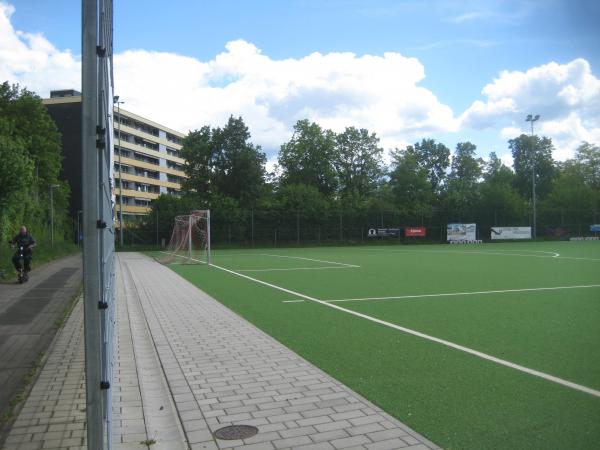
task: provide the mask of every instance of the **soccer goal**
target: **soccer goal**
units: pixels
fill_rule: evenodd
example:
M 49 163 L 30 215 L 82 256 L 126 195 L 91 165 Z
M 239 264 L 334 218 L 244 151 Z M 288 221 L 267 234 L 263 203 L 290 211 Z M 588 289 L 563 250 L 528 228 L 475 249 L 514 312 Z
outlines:
M 168 245 L 165 252 L 165 256 L 159 260 L 164 264 L 176 263 L 185 264 L 211 264 L 210 227 L 210 210 L 196 210 L 187 215 L 176 216 L 173 231 Z

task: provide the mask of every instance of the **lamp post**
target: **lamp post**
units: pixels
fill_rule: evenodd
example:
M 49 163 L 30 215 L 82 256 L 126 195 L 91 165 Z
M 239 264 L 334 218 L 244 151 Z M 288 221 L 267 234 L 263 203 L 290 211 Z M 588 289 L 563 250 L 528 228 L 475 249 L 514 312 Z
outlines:
M 537 236 L 537 222 L 536 199 L 536 191 L 535 168 L 535 156 L 534 139 L 534 135 L 533 128 L 534 122 L 540 119 L 540 115 L 535 115 L 529 114 L 526 118 L 526 122 L 530 122 L 531 126 L 531 154 L 532 176 L 532 197 L 533 219 L 533 238 L 535 239 Z
M 51 248 L 53 248 L 54 238 L 54 230 L 53 232 L 54 224 L 54 216 L 53 195 L 53 191 L 54 189 L 59 187 L 59 185 L 51 185 L 50 188 L 50 207 L 51 237 Z
M 117 95 L 118 96 L 114 96 L 113 100 L 117 107 L 118 123 L 117 121 L 118 139 L 118 144 L 119 152 L 118 156 L 119 164 L 119 237 L 120 245 L 122 248 L 124 243 L 123 238 L 123 221 L 122 180 L 122 169 L 121 156 L 122 152 L 121 145 L 121 129 L 120 125 L 121 121 L 120 108 L 120 104 L 123 104 L 125 102 L 118 99 L 121 98 Z

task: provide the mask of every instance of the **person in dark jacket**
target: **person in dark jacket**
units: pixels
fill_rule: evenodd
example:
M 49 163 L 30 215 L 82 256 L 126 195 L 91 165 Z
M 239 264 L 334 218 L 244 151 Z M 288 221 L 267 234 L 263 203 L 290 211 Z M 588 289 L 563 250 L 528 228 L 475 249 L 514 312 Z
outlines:
M 22 226 L 19 233 L 10 242 L 12 245 L 18 248 L 22 246 L 24 250 L 23 257 L 24 270 L 26 274 L 31 270 L 32 250 L 35 246 L 36 242 L 32 235 L 28 231 L 26 227 Z M 21 270 L 20 256 L 18 250 L 13 257 L 12 260 L 14 266 L 17 271 Z

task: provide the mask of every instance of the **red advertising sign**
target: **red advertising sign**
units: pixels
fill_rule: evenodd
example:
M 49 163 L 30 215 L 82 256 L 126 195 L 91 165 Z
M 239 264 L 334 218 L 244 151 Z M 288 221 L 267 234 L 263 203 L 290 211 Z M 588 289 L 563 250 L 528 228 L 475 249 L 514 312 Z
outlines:
M 405 228 L 405 236 L 408 237 L 425 237 L 426 235 L 426 228 L 424 227 L 407 227 L 409 228 Z

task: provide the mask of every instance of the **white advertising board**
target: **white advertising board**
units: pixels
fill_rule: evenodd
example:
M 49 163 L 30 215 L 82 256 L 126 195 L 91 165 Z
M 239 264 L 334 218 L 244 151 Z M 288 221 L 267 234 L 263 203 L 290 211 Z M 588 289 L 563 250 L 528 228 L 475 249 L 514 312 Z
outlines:
M 447 224 L 447 242 L 462 241 L 476 241 L 476 224 Z
M 491 227 L 491 240 L 522 239 L 532 239 L 531 231 L 531 227 Z

